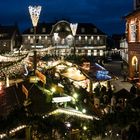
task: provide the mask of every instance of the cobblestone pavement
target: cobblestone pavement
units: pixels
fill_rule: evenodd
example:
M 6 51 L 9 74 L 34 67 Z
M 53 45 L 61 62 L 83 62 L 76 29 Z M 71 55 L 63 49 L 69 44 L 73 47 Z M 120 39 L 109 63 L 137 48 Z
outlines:
M 105 63 L 104 66 L 107 70 L 109 70 L 110 73 L 115 76 L 119 78 L 116 80 L 112 80 L 111 82 L 115 87 L 116 91 L 118 91 L 124 88 L 129 91 L 130 91 L 130 89 L 132 85 L 130 82 L 126 81 L 125 82 L 122 74 L 122 72 L 123 72 L 121 68 L 121 65 L 122 61 L 111 61 L 113 62 Z

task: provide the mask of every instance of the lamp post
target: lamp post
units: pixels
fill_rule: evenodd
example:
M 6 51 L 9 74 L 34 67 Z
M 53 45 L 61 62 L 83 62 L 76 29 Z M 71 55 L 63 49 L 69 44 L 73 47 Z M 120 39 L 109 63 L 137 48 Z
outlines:
M 29 6 L 28 9 L 29 7 L 29 11 L 32 22 L 34 29 L 34 61 L 33 59 L 34 63 L 34 74 L 35 74 L 37 62 L 36 61 L 36 29 L 40 14 L 41 10 L 41 6 Z
M 74 48 L 73 53 L 74 57 L 75 55 L 75 50 L 76 52 L 75 43 L 75 37 L 78 25 L 78 23 L 71 23 L 70 26 L 72 33 L 72 34 L 74 37 L 74 42 L 73 46 L 74 47 L 73 50 Z

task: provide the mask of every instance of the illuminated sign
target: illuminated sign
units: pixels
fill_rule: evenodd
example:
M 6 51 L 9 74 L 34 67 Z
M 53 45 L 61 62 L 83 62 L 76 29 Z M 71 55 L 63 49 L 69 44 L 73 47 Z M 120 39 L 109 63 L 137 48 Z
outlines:
M 106 70 L 100 70 L 96 72 L 96 78 L 99 80 L 104 80 L 111 79 L 111 76 L 107 75 L 110 73 Z

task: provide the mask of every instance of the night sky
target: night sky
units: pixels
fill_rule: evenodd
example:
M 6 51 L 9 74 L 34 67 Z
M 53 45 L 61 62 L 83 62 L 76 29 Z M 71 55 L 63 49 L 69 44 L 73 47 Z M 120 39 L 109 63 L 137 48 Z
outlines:
M 4 25 L 8 25 L 13 24 L 17 22 L 19 26 L 21 31 L 25 30 L 27 28 L 32 26 L 31 20 L 29 15 L 28 8 L 29 5 L 38 5 L 42 6 L 42 9 L 40 17 L 39 22 L 53 22 L 64 19 L 70 22 L 92 23 L 93 23 L 98 27 L 104 32 L 110 35 L 113 34 L 117 34 L 124 33 L 125 27 L 125 21 L 122 17 L 133 11 L 133 0 L 0 0 L 0 24 Z

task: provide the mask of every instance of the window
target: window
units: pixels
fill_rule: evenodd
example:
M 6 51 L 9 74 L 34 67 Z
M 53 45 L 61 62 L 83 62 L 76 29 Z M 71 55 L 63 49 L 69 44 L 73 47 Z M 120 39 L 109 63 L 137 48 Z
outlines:
M 81 32 L 84 33 L 85 33 L 85 28 L 81 28 Z
M 81 40 L 81 36 L 79 36 L 79 40 Z
M 86 36 L 85 36 L 85 37 L 86 42 L 88 37 Z
M 44 33 L 46 32 L 46 28 L 44 26 L 42 29 L 43 34 Z
M 47 36 L 45 36 L 45 40 L 47 40 Z
M 93 32 L 96 33 L 97 33 L 97 28 L 93 28 Z
M 96 56 L 97 56 L 97 50 L 94 50 L 93 55 Z
M 90 38 L 88 41 L 88 44 L 92 45 L 90 44 L 92 44 L 92 40 Z
M 134 23 L 132 24 L 130 24 L 130 40 L 131 42 L 135 42 L 136 40 L 136 24 Z
M 103 56 L 104 53 L 103 50 L 100 50 L 100 56 Z
M 104 37 L 100 37 L 99 44 L 102 45 L 104 44 Z
M 34 42 L 34 38 L 31 38 L 30 40 L 30 44 L 33 44 Z
M 86 55 L 91 56 L 91 50 L 88 50 L 88 54 Z
M 97 45 L 97 38 L 95 38 L 94 41 L 94 45 Z

